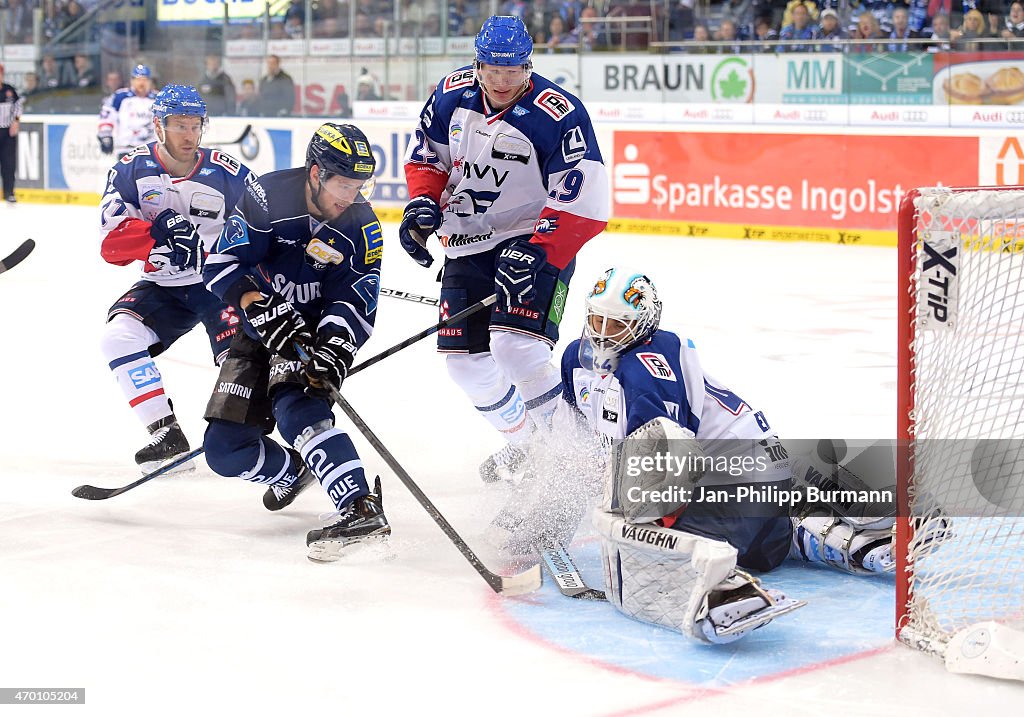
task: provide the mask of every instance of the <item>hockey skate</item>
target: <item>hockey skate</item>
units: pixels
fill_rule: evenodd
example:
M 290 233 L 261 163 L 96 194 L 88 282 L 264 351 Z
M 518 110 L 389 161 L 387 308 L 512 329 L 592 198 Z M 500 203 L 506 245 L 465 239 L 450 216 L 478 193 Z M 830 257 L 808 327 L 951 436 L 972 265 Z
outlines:
M 493 454 L 480 464 L 479 471 L 481 480 L 485 483 L 495 483 L 501 481 L 512 481 L 517 474 L 521 472 L 528 457 L 526 452 L 513 444 L 506 444 L 503 448 Z
M 374 486 L 373 492 L 356 499 L 342 510 L 330 516 L 336 521 L 322 528 L 310 531 L 307 536 L 308 558 L 315 562 L 331 562 L 339 559 L 348 548 L 359 543 L 386 539 L 391 534 L 391 528 L 383 511 L 380 480 L 377 476 Z
M 314 475 L 304 463 L 298 452 L 289 450 L 293 465 L 297 466 L 297 476 L 294 481 L 286 485 L 271 485 L 264 494 L 263 503 L 267 510 L 278 511 L 288 506 L 310 485 L 314 482 Z
M 152 437 L 149 443 L 135 454 L 135 460 L 144 474 L 151 473 L 165 464 L 178 458 L 191 450 L 190 446 L 176 419 L 173 414 L 151 424 L 147 427 Z M 195 471 L 195 462 L 190 460 L 171 470 L 167 474 Z

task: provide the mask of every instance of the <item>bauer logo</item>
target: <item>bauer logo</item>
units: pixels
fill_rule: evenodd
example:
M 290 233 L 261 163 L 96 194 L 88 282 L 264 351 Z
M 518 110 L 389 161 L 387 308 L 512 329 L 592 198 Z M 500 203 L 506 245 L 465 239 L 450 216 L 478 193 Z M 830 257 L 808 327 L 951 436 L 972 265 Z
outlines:
M 918 313 L 923 329 L 950 331 L 956 326 L 960 237 L 959 232 L 934 231 L 924 241 L 922 245 L 923 254 L 918 258 L 921 268 L 918 283 Z

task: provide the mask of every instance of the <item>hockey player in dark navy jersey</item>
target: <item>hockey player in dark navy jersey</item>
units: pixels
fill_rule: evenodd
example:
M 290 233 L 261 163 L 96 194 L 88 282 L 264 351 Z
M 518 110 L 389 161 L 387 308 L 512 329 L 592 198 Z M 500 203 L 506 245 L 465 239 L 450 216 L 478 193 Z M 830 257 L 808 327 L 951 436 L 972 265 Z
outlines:
M 122 266 L 141 260 L 143 277 L 110 308 L 102 339 L 102 351 L 129 405 L 153 438 L 135 455 L 136 461 L 146 473 L 190 450 L 190 446 L 175 417 L 154 359 L 201 322 L 207 330 L 215 363 L 221 363 L 241 318 L 204 287 L 200 273 L 205 253 L 219 237 L 227 214 L 242 196 L 250 170 L 229 154 L 199 146 L 206 123 L 206 105 L 193 87 L 170 84 L 161 89 L 154 102 L 152 124 L 158 141 L 139 146 L 112 167 L 101 203 L 101 254 L 107 262 Z M 182 469 L 194 467 L 189 461 Z
M 244 331 L 236 334 L 207 409 L 208 426 L 204 444 L 208 464 L 217 473 L 268 485 L 263 504 L 272 511 L 286 507 L 314 479 L 319 481 L 337 509 L 326 525 L 307 534 L 310 560 L 335 561 L 351 543 L 385 537 L 391 531 L 381 505 L 379 480 L 371 493 L 360 459 L 348 434 L 335 426 L 326 384 L 341 386 L 359 348 L 370 337 L 376 316 L 383 238 L 379 221 L 360 192 L 373 176 L 375 161 L 366 136 L 355 126 L 326 123 L 317 130 L 307 148 L 306 166 L 274 172 L 249 182 L 245 196 L 231 215 L 204 269 L 204 280 L 211 291 L 245 313 Z M 290 447 L 285 448 L 267 436 L 275 425 Z M 296 343 L 312 355 L 305 367 L 299 359 Z

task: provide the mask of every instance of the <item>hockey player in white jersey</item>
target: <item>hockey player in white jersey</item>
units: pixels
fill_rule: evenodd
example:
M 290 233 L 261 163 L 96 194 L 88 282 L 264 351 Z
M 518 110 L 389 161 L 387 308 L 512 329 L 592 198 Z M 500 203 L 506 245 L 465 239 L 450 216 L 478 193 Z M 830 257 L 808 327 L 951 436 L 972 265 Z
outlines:
M 141 260 L 143 277 L 111 306 L 102 338 L 102 351 L 130 407 L 152 436 L 151 442 L 137 453 L 135 459 L 145 473 L 191 449 L 178 424 L 154 358 L 201 322 L 207 331 L 215 362 L 220 364 L 240 321 L 235 312 L 203 286 L 201 274 L 205 251 L 210 249 L 222 230 L 227 214 L 241 197 L 251 172 L 234 157 L 199 146 L 206 121 L 206 105 L 194 87 L 170 84 L 157 94 L 152 123 L 157 141 L 137 147 L 111 168 L 100 209 L 102 230 L 101 256 L 109 263 L 122 266 Z
M 582 337 L 567 346 L 562 359 L 563 402 L 558 414 L 582 415 L 589 426 L 616 444 L 606 471 L 605 499 L 593 516 L 602 544 L 606 589 L 612 604 L 631 617 L 668 627 L 703 642 L 729 642 L 804 604 L 762 585 L 743 570 L 771 571 L 788 557 L 826 563 L 854 573 L 885 572 L 891 565 L 891 536 L 888 526 L 845 520 L 827 505 L 805 506 L 791 519 L 789 504 L 757 498 L 792 488 L 792 461 L 762 412 L 758 411 L 705 371 L 692 341 L 659 328 L 662 307 L 655 286 L 644 273 L 614 267 L 601 275 L 586 300 L 587 314 Z M 835 531 L 827 546 L 815 543 L 823 527 Z M 649 460 L 666 455 L 660 463 Z
M 101 152 L 105 154 L 116 153 L 117 159 L 121 158 L 135 147 L 151 142 L 155 139 L 152 107 L 156 95 L 153 90 L 152 71 L 147 65 L 139 64 L 133 69 L 129 88 L 118 89 L 104 100 L 99 119 L 98 137 Z
M 438 350 L 447 355 L 448 372 L 482 415 L 508 440 L 505 448 L 480 466 L 483 480 L 495 480 L 499 467 L 521 462 L 524 453 L 520 449 L 535 426 L 546 426 L 560 391 L 558 371 L 551 358 L 578 250 L 607 226 L 609 193 L 607 174 L 589 116 L 580 100 L 532 71 L 532 38 L 519 18 L 496 16 L 485 21 L 475 43 L 476 61 L 444 77 L 423 109 L 404 162 L 410 198 L 398 233 L 403 247 L 421 265 L 429 267 L 433 260 L 425 241 L 435 231 L 445 254 L 441 293 L 441 316 L 452 314 L 497 292 L 498 302 L 491 313 L 479 312 L 468 320 L 438 333 Z

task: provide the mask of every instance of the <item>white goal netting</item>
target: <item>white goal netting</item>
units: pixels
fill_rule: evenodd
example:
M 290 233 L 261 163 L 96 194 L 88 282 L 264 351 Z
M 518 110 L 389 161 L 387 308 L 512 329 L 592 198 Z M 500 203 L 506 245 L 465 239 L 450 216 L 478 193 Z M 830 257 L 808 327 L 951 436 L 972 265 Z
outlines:
M 903 437 L 909 439 L 908 462 L 901 478 L 910 505 L 901 507 L 901 542 L 903 562 L 898 577 L 898 631 L 903 642 L 940 655 L 956 631 L 990 619 L 1017 627 L 1024 625 L 1024 459 L 1024 188 L 953 189 L 920 189 L 901 210 L 900 424 Z

